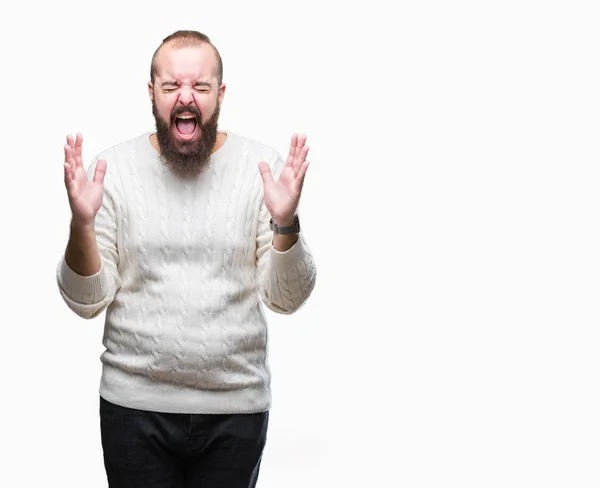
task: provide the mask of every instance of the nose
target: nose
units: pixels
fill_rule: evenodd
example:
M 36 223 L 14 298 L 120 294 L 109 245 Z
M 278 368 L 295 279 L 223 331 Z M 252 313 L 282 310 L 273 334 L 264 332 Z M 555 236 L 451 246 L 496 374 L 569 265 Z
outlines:
M 193 91 L 191 87 L 185 86 L 181 86 L 179 92 L 179 96 L 178 101 L 183 105 L 190 105 L 194 102 Z

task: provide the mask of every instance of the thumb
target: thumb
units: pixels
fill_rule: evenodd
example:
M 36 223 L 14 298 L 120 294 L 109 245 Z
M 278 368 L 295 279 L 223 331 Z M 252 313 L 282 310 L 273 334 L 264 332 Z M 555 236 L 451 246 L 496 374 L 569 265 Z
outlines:
M 273 178 L 270 169 L 268 165 L 265 161 L 262 161 L 258 166 L 264 184 L 272 183 L 273 182 Z
M 106 172 L 107 164 L 105 160 L 99 160 L 94 171 L 93 182 L 102 184 L 103 183 Z

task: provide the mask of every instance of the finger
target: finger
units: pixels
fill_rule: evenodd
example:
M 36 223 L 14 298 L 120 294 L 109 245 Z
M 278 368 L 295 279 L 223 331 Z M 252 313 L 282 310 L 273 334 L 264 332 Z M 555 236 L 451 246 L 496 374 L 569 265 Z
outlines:
M 69 190 L 72 182 L 72 176 L 70 166 L 66 161 L 63 165 L 64 173 L 64 181 L 67 188 Z
M 298 173 L 296 180 L 298 189 L 301 190 L 303 186 L 306 173 L 308 168 L 310 164 L 309 161 L 305 161 L 302 165 Z
M 304 160 L 299 158 L 301 158 L 302 151 L 305 145 L 306 139 L 306 135 L 302 134 L 298 136 L 298 142 L 296 146 L 296 151 L 294 157 L 294 161 L 293 165 L 295 174 L 297 173 L 301 164 Z
M 294 133 L 291 138 L 290 146 L 288 156 L 286 162 L 286 166 L 292 166 L 295 158 L 296 152 L 296 148 L 298 141 L 298 134 Z
M 70 147 L 68 143 L 64 145 L 64 156 L 65 154 L 64 161 L 65 163 L 69 163 L 70 153 Z
M 298 174 L 302 166 L 302 165 L 305 161 L 309 151 L 310 147 L 306 145 L 301 149 L 300 153 L 296 159 L 295 157 L 293 168 L 294 166 L 294 175 L 297 177 Z
M 298 142 L 296 148 L 296 152 L 295 156 L 297 157 L 300 155 L 301 151 L 305 144 L 307 138 L 306 135 L 302 134 L 298 136 Z
M 67 145 L 64 146 L 65 154 L 65 163 L 69 166 L 72 178 L 75 178 L 76 165 L 75 160 L 73 155 L 73 151 L 71 146 L 67 144 Z
M 68 163 L 64 163 L 63 167 L 64 171 L 64 181 L 67 191 L 70 200 L 73 196 L 74 192 L 74 181 L 72 177 L 70 166 Z
M 273 182 L 273 177 L 271 173 L 270 169 L 267 163 L 263 161 L 258 165 L 259 169 L 263 182 L 265 185 Z
M 76 167 L 76 162 L 73 153 L 75 146 L 75 138 L 70 134 L 68 134 L 66 140 L 67 138 L 67 145 L 69 148 L 71 152 L 72 157 L 72 161 L 67 158 L 67 156 L 65 156 L 65 160 L 69 162 L 72 166 L 72 170 L 73 176 L 73 178 L 75 173 Z
M 82 152 L 82 147 L 83 137 L 81 133 L 77 133 L 77 134 L 75 142 L 74 151 L 75 161 L 78 167 L 83 167 Z
M 103 184 L 106 172 L 107 164 L 105 160 L 99 160 L 96 166 L 94 173 L 93 182 L 96 183 Z

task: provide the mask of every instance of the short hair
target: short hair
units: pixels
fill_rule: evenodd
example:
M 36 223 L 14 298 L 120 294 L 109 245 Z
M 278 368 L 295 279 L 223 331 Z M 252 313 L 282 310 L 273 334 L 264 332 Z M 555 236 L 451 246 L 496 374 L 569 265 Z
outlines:
M 154 83 L 156 73 L 155 60 L 160 49 L 166 44 L 171 42 L 175 45 L 182 47 L 190 45 L 195 45 L 205 43 L 210 45 L 214 50 L 217 60 L 217 77 L 219 85 L 222 85 L 223 75 L 223 63 L 219 52 L 207 35 L 197 31 L 191 30 L 178 30 L 166 37 L 155 51 L 152 57 L 151 66 L 151 82 Z

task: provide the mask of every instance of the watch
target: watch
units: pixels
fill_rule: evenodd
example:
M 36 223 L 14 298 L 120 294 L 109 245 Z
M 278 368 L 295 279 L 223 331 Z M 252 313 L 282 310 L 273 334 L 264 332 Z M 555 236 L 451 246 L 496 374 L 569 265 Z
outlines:
M 273 232 L 277 234 L 283 235 L 287 235 L 296 234 L 300 232 L 300 225 L 298 215 L 294 215 L 294 223 L 292 226 L 282 227 L 274 223 L 272 217 L 270 220 L 270 227 Z

